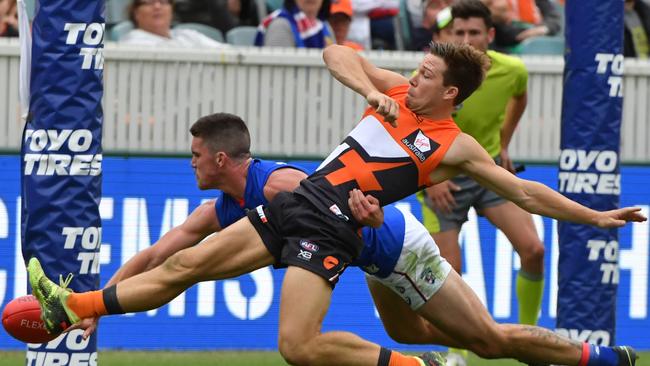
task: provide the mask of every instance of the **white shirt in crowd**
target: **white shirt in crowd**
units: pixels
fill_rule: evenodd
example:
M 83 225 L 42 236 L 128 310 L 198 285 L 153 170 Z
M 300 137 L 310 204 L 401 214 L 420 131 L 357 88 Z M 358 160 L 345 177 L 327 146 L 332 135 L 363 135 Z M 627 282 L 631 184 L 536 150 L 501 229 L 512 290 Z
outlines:
M 120 44 L 147 46 L 166 47 L 202 48 L 229 48 L 230 45 L 218 42 L 208 37 L 197 31 L 190 29 L 172 29 L 170 32 L 170 38 L 165 37 L 139 29 L 133 29 L 123 36 L 120 40 Z

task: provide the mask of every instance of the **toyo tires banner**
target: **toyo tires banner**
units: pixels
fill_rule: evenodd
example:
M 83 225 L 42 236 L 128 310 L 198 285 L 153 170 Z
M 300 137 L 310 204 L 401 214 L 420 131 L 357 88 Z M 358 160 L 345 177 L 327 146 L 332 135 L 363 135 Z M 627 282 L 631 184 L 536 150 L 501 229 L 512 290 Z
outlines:
M 22 214 L 22 254 L 25 262 L 34 256 L 39 258 L 48 276 L 56 281 L 60 277 L 71 273 L 75 276 L 70 287 L 75 291 L 85 291 L 99 288 L 99 247 L 101 240 L 101 222 L 98 207 L 101 195 L 102 155 L 101 151 L 102 97 L 104 15 L 104 2 L 89 0 L 49 0 L 37 2 L 32 34 L 32 47 L 29 112 L 23 134 L 21 202 Z M 81 340 L 81 331 L 71 331 L 46 344 L 29 346 L 26 365 L 96 365 L 96 339 Z
M 623 44 L 623 1 L 573 0 L 566 2 L 566 29 L 567 51 L 565 57 L 564 89 L 562 110 L 561 153 L 559 165 L 559 191 L 572 199 L 596 210 L 610 210 L 618 207 L 621 184 L 619 170 L 620 127 L 622 114 Z M 561 222 L 558 227 L 560 248 L 558 290 L 557 331 L 573 338 L 586 333 L 599 336 L 590 338 L 591 342 L 606 345 L 615 344 L 616 295 L 619 281 L 618 254 L 618 231 Z

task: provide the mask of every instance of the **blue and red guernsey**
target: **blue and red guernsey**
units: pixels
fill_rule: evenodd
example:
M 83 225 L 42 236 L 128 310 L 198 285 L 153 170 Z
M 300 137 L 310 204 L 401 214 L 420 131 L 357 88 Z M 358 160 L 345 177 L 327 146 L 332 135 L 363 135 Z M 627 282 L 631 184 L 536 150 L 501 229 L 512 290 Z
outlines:
M 219 191 L 216 196 L 215 208 L 220 226 L 224 228 L 232 224 L 246 215 L 246 211 L 261 205 L 267 205 L 268 201 L 264 195 L 264 188 L 270 175 L 275 171 L 279 169 L 288 168 L 299 170 L 306 173 L 301 167 L 280 162 L 253 159 L 250 164 L 248 169 L 244 197 L 243 201 L 239 201 L 229 195 Z

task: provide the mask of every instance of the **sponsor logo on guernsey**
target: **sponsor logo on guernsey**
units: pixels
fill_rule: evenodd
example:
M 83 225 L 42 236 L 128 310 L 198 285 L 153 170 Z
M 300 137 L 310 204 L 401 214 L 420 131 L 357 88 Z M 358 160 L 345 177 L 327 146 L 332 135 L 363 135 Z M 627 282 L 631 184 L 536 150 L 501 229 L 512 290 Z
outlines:
M 301 240 L 300 242 L 300 246 L 304 249 L 309 251 L 310 252 L 318 252 L 319 248 L 320 247 L 316 244 L 310 241 L 306 240 Z
M 264 212 L 263 207 L 262 205 L 258 206 L 257 205 L 256 210 L 258 215 L 260 219 L 263 223 L 267 223 L 268 222 L 267 217 L 266 217 Z
M 333 204 L 333 205 L 329 207 L 330 211 L 335 214 L 338 218 L 343 220 L 345 221 L 349 221 L 349 217 L 342 213 L 342 212 L 339 207 L 335 204 Z
M 412 151 L 421 162 L 423 162 L 433 154 L 440 146 L 438 143 L 432 140 L 428 137 L 419 129 L 417 130 L 401 140 L 401 141 L 408 149 Z

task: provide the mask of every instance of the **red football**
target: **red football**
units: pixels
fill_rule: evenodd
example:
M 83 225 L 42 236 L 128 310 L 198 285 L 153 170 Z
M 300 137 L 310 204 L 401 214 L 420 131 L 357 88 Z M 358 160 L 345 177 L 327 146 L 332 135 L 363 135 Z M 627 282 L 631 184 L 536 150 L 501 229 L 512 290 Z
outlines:
M 2 315 L 2 324 L 7 333 L 13 337 L 25 343 L 45 343 L 57 337 L 57 335 L 48 334 L 41 319 L 41 310 L 37 299 L 32 295 L 26 295 L 14 299 L 7 304 L 3 310 Z

